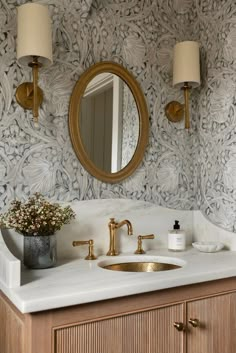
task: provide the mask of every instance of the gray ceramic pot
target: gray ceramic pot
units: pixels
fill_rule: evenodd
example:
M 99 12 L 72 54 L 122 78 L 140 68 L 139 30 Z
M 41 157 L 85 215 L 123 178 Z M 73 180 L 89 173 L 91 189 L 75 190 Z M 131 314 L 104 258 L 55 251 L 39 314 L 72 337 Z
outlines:
M 51 235 L 49 236 L 24 236 L 24 257 L 23 261 L 25 266 L 32 269 L 42 269 L 49 268 L 55 266 L 57 257 L 56 244 L 56 235 Z

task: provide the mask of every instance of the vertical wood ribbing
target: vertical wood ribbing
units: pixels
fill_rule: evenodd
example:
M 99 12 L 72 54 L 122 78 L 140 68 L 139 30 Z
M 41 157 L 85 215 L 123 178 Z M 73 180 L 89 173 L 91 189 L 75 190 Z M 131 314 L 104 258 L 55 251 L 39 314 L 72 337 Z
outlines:
M 175 305 L 150 312 L 150 317 L 151 319 L 150 326 L 152 329 L 153 336 L 151 337 L 150 346 L 150 353 L 182 353 L 184 345 L 184 333 L 176 330 L 173 325 L 174 321 L 185 323 L 184 314 L 184 310 L 183 305 Z
M 236 293 L 232 293 L 215 297 L 213 297 L 192 302 L 187 304 L 187 319 L 192 318 L 197 318 L 200 322 L 200 327 L 193 328 L 190 324 L 189 327 L 188 338 L 187 342 L 188 352 L 195 353 L 201 353 L 205 352 L 210 353 L 236 353 Z
M 82 324 L 56 330 L 55 335 L 56 344 L 55 347 L 55 353 L 147 353 L 183 353 L 183 333 L 176 330 L 173 326 L 174 321 L 183 321 L 183 305 L 174 305 L 174 306 L 138 313 L 111 318 L 99 321 Z

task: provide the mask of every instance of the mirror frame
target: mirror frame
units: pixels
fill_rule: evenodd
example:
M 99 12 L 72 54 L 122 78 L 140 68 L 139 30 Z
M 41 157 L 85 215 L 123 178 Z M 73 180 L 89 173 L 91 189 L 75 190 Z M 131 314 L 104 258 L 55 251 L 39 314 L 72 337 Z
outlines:
M 138 83 L 133 75 L 129 71 L 119 64 L 105 61 L 106 62 L 101 62 L 94 65 L 84 72 L 74 86 L 70 100 L 69 111 L 69 131 L 72 144 L 75 152 L 79 160 L 85 169 L 93 176 L 101 181 L 109 183 L 116 183 L 121 181 L 130 176 L 140 164 L 143 158 L 148 141 L 149 129 L 149 119 L 148 110 L 145 98 Z M 79 122 L 79 117 L 81 102 L 84 92 L 88 84 L 95 76 L 105 72 L 109 72 L 118 76 L 127 84 L 133 95 L 136 103 L 139 116 L 139 134 L 136 148 L 132 158 L 126 166 L 119 171 L 114 173 L 105 172 L 97 167 L 89 158 L 84 147 L 80 133 Z

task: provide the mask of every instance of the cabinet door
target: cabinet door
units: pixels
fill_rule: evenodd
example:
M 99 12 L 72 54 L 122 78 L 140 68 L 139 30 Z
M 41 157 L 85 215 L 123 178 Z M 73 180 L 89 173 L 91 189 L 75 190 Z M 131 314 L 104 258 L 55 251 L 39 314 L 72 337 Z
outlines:
M 118 316 L 80 324 L 75 324 L 72 326 L 54 329 L 54 340 L 55 344 L 54 349 L 54 353 L 182 353 L 184 341 L 183 332 L 179 332 L 174 328 L 173 323 L 175 321 L 183 322 L 184 308 L 181 304 L 168 307 Z
M 236 293 L 230 293 L 232 294 L 227 294 L 191 302 L 187 304 L 187 320 L 191 319 L 198 319 L 200 326 L 193 328 L 191 324 L 188 325 L 187 344 L 187 353 L 236 353 Z

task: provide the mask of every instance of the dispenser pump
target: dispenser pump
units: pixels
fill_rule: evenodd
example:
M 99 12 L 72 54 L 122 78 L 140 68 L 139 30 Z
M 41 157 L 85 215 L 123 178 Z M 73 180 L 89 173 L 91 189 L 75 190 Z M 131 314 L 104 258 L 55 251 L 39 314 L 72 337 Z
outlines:
M 173 229 L 179 230 L 180 228 L 179 221 L 177 220 L 175 220 L 175 225 L 174 223 Z

